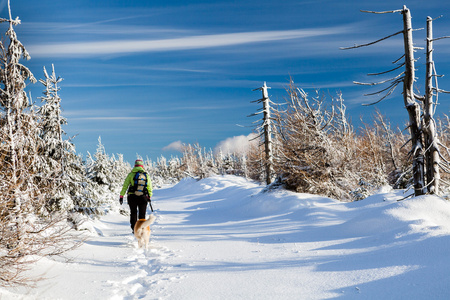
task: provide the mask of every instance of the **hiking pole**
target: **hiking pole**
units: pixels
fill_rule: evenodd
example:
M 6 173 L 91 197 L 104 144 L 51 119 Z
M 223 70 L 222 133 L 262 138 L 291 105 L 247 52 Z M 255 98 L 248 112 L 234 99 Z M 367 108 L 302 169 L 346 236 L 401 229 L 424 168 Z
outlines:
M 152 203 L 151 205 L 151 201 L 149 198 L 148 202 L 150 206 L 152 212 L 153 212 Z

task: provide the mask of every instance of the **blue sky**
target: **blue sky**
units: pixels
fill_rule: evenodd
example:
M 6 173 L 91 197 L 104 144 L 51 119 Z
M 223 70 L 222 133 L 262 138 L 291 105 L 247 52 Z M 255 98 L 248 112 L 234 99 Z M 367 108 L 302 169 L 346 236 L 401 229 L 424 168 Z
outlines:
M 77 135 L 74 141 L 79 153 L 95 152 L 99 135 L 108 153 L 122 153 L 128 161 L 134 160 L 137 154 L 154 159 L 161 155 L 168 157 L 178 153 L 162 149 L 174 142 L 197 143 L 211 149 L 226 138 L 251 134 L 251 128 L 236 125 L 249 125 L 256 120 L 246 117 L 260 108 L 251 100 L 259 99 L 260 93 L 251 90 L 260 87 L 266 80 L 272 101 L 283 102 L 286 95 L 285 88 L 291 75 L 298 86 L 310 92 L 319 87 L 329 98 L 341 90 L 353 122 L 357 126 L 361 116 L 368 121 L 376 108 L 388 116 L 393 123 L 402 125 L 407 121 L 407 115 L 399 89 L 389 98 L 375 107 L 360 106 L 377 99 L 362 96 L 373 89 L 353 85 L 353 81 L 372 81 L 366 74 L 391 69 L 391 63 L 402 55 L 402 40 L 398 37 L 368 48 L 343 51 L 338 48 L 371 41 L 402 30 L 402 16 L 398 14 L 378 15 L 363 13 L 359 9 L 380 11 L 399 9 L 405 4 L 411 9 L 414 28 L 425 28 L 427 16 L 442 17 L 434 22 L 434 36 L 450 35 L 450 9 L 441 0 L 390 1 L 361 0 L 357 1 L 318 0 L 254 1 L 132 1 L 128 0 L 88 1 L 11 0 L 13 18 L 18 15 L 23 23 L 16 28 L 19 38 L 28 50 L 32 59 L 26 63 L 37 78 L 42 78 L 44 65 L 49 70 L 54 63 L 57 75 L 63 77 L 61 95 L 64 114 L 70 124 L 64 128 L 69 135 Z M 438 72 L 450 76 L 450 40 L 436 41 L 434 58 Z M 424 49 L 416 52 L 417 64 L 417 87 L 423 93 L 425 61 Z M 448 113 L 449 106 L 448 96 L 441 95 L 438 112 Z M 28 88 L 37 103 L 44 86 L 36 84 Z M 424 46 L 425 30 L 414 32 L 416 46 Z M 450 91 L 450 81 L 445 77 L 440 80 L 440 87 Z M 0 0 L 1 17 L 7 17 L 6 1 Z

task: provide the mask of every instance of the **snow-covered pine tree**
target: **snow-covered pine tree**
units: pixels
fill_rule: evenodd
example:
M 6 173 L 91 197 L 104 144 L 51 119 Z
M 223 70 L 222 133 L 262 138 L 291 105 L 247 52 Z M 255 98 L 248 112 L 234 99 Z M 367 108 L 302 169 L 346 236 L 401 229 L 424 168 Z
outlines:
M 161 176 L 161 173 L 158 167 L 158 162 L 159 160 L 157 158 L 157 162 L 153 162 L 152 160 L 147 157 L 145 161 L 144 162 L 144 169 L 146 170 L 150 177 L 152 181 L 153 186 L 156 187 L 160 187 L 164 184 L 164 180 Z
M 101 141 L 101 137 L 99 137 L 98 142 L 96 153 L 94 154 L 94 158 L 88 151 L 86 162 L 86 171 L 89 184 L 92 195 L 93 200 L 96 201 L 96 207 L 100 206 L 105 203 L 114 201 L 113 196 L 111 192 L 115 189 L 113 177 L 114 177 L 113 171 L 113 163 L 106 152 L 104 147 Z
M 98 137 L 98 143 L 96 153 L 94 154 L 94 158 L 91 163 L 88 169 L 88 177 L 93 181 L 99 185 L 110 186 L 111 182 L 112 173 L 111 172 L 112 168 L 111 167 L 111 162 L 109 156 L 106 152 L 104 147 L 101 141 L 101 137 Z
M 128 162 L 124 161 L 124 158 L 122 154 L 117 154 L 117 159 L 115 155 L 112 155 L 110 161 L 111 161 L 112 169 L 111 175 L 110 179 L 113 193 L 114 192 L 119 192 L 122 186 L 124 180 L 128 174 L 131 168 L 130 164 Z
M 196 175 L 201 179 L 207 178 L 211 175 L 212 169 L 214 165 L 214 158 L 209 156 L 205 149 L 206 148 L 202 148 L 198 143 L 194 145 L 196 153 L 197 163 L 197 173 Z
M 180 180 L 184 177 L 184 175 L 181 170 L 181 161 L 179 157 L 177 156 L 173 157 L 172 156 L 168 163 L 169 167 L 169 171 L 171 178 L 171 183 L 174 183 Z
M 41 157 L 38 150 L 39 126 L 36 111 L 31 106 L 25 90 L 28 81 L 35 82 L 34 76 L 27 67 L 20 63 L 21 58 L 29 59 L 29 55 L 22 43 L 18 40 L 14 27 L 21 23 L 20 18 L 12 19 L 10 4 L 8 0 L 9 18 L 0 18 L 0 23 L 8 23 L 6 37 L 0 40 L 0 105 L 1 109 L 0 120 L 0 244 L 0 285 L 29 284 L 30 280 L 25 280 L 24 271 L 32 264 L 42 256 L 60 253 L 71 247 L 65 235 L 67 228 L 64 224 L 58 223 L 61 219 L 57 216 L 43 214 L 45 202 L 50 187 L 40 181 L 37 167 L 41 162 Z
M 185 174 L 183 173 L 181 161 L 178 157 L 172 157 L 168 160 L 162 155 L 158 158 L 156 163 L 154 163 L 149 159 L 147 158 L 144 165 L 144 169 L 148 172 L 152 180 L 153 187 L 160 187 L 166 184 L 173 184 L 185 177 Z
M 249 176 L 248 168 L 247 163 L 247 155 L 246 153 L 242 153 L 241 159 L 242 169 L 242 175 L 244 178 L 248 178 Z
M 63 131 L 62 126 L 67 124 L 67 120 L 61 116 L 61 107 L 60 105 L 61 99 L 59 95 L 60 88 L 59 84 L 63 79 L 55 74 L 55 69 L 53 64 L 52 66 L 52 74 L 48 75 L 46 68 L 43 69 L 45 77 L 45 79 L 38 80 L 45 86 L 44 95 L 45 96 L 39 97 L 44 104 L 40 107 L 39 112 L 42 117 L 41 123 L 42 129 L 41 138 L 42 136 L 42 150 L 44 155 L 48 157 L 61 162 L 61 170 L 63 170 L 63 160 L 66 144 L 63 140 L 64 131 Z M 73 145 L 69 144 L 70 148 L 73 149 Z
M 98 184 L 89 179 L 87 169 L 88 171 L 89 166 L 93 164 L 93 160 L 88 152 L 88 157 L 84 163 L 81 155 L 70 155 L 67 160 L 66 171 L 70 180 L 71 185 L 70 188 L 70 194 L 73 201 L 73 206 L 72 213 L 80 213 L 87 216 L 97 216 L 101 215 L 100 207 L 101 205 L 101 196 L 98 191 Z M 75 224 L 77 219 L 76 215 L 73 219 Z
M 223 167 L 222 163 L 224 159 L 224 156 L 222 148 L 219 148 L 215 162 L 216 162 L 216 169 L 218 170 L 218 174 L 220 175 L 224 175 L 225 173 L 225 171 Z
M 31 143 L 36 141 L 34 136 L 37 128 L 34 124 L 30 124 L 32 130 L 30 133 L 25 126 L 28 121 L 33 121 L 28 112 L 30 105 L 25 89 L 27 84 L 27 80 L 34 82 L 36 81 L 30 70 L 19 62 L 21 58 L 27 59 L 31 58 L 22 43 L 18 39 L 13 27 L 21 23 L 19 19 L 12 20 L 10 9 L 10 14 L 9 19 L 0 18 L 0 23 L 9 22 L 9 27 L 6 33 L 7 41 L 6 45 L 3 41 L 0 44 L 0 61 L 1 65 L 0 80 L 1 87 L 0 102 L 2 110 L 1 134 L 2 160 L 2 167 L 5 168 L 1 173 L 7 175 L 11 186 L 10 195 L 12 199 L 10 204 L 19 212 L 23 205 L 21 197 L 16 195 L 21 195 L 23 191 L 31 192 L 26 185 L 21 176 L 22 170 L 31 171 L 27 160 L 37 154 Z
M 68 211 L 74 208 L 73 201 L 70 195 L 75 183 L 69 175 L 75 172 L 67 172 L 68 159 L 74 160 L 75 152 L 75 146 L 68 140 L 63 140 L 65 133 L 61 126 L 68 124 L 66 120 L 61 114 L 61 99 L 59 95 L 60 88 L 59 84 L 63 79 L 56 75 L 54 65 L 52 65 L 52 72 L 50 76 L 44 66 L 45 79 L 38 80 L 44 85 L 43 97 L 39 97 L 44 104 L 39 108 L 41 130 L 39 144 L 40 153 L 43 157 L 43 164 L 39 166 L 39 174 L 41 174 L 41 180 L 52 186 L 52 191 L 48 196 L 47 208 L 51 211 L 57 210 Z
M 158 172 L 158 174 L 161 178 L 163 180 L 169 176 L 168 172 L 167 159 L 162 155 L 159 157 L 158 157 L 156 165 Z
M 153 177 L 155 174 L 155 167 L 153 161 L 149 158 L 147 156 L 144 162 L 144 169 L 146 170 L 149 175 L 149 176 Z
M 40 196 L 40 192 L 33 179 L 34 175 L 33 168 L 29 164 L 38 159 L 37 150 L 34 146 L 38 129 L 35 118 L 27 110 L 30 106 L 25 90 L 28 80 L 35 81 L 32 73 L 20 63 L 20 58 L 29 59 L 28 53 L 18 39 L 13 27 L 21 23 L 17 17 L 14 21 L 10 14 L 9 19 L 0 18 L 0 23 L 9 23 L 5 38 L 0 41 L 0 83 L 1 87 L 0 100 L 1 109 L 0 152 L 0 180 L 1 184 L 0 197 L 0 285 L 21 282 L 20 275 L 23 271 L 20 260 L 23 253 L 21 249 L 25 246 L 27 233 L 26 222 L 27 213 L 33 213 L 36 206 L 31 202 Z
M 44 71 L 45 79 L 39 80 L 45 87 L 43 92 L 44 96 L 39 97 L 44 104 L 40 107 L 39 112 L 41 120 L 40 149 L 41 153 L 44 157 L 44 162 L 42 170 L 40 174 L 51 182 L 54 187 L 50 193 L 46 208 L 51 211 L 74 212 L 92 216 L 100 214 L 98 201 L 94 199 L 93 184 L 87 180 L 87 173 L 81 156 L 76 154 L 75 147 L 73 143 L 68 139 L 62 139 L 66 134 L 62 128 L 62 126 L 67 124 L 67 120 L 62 116 L 61 99 L 59 94 L 60 88 L 59 84 L 63 79 L 56 75 L 54 65 L 52 65 L 52 74 L 48 73 L 44 66 Z M 79 219 L 74 217 L 69 215 L 69 219 Z
M 189 145 L 184 145 L 183 149 L 182 164 L 182 170 L 184 174 L 184 176 L 189 177 L 195 177 L 197 165 L 196 164 L 196 160 L 195 151 L 191 144 L 187 144 Z
M 235 168 L 235 161 L 234 157 L 232 153 L 228 153 L 222 157 L 221 166 L 221 168 L 224 172 L 224 174 L 234 174 Z
M 212 149 L 209 149 L 209 151 L 205 152 L 205 159 L 207 171 L 209 175 L 207 176 L 209 176 L 220 173 L 219 172 L 215 159 L 215 156 Z

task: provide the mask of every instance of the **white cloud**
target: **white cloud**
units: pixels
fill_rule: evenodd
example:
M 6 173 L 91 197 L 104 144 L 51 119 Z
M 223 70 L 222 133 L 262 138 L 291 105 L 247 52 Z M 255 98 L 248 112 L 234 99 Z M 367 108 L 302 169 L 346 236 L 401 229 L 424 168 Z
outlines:
M 172 51 L 198 49 L 236 45 L 254 43 L 303 38 L 335 34 L 341 32 L 343 28 L 323 28 L 321 29 L 303 29 L 275 31 L 246 32 L 190 36 L 178 38 L 153 40 L 115 40 L 94 42 L 60 43 L 40 45 L 31 45 L 27 47 L 29 51 L 32 55 L 41 57 L 44 56 L 68 56 L 79 55 L 86 56 L 112 54 L 116 54 L 163 51 Z
M 224 154 L 234 153 L 237 154 L 241 154 L 246 152 L 252 144 L 258 143 L 258 140 L 254 138 L 258 136 L 254 133 L 252 133 L 247 136 L 242 135 L 240 136 L 235 136 L 224 140 L 218 143 L 214 149 L 215 154 L 221 151 Z
M 164 151 L 168 151 L 173 150 L 181 152 L 183 151 L 184 144 L 180 141 L 175 141 L 166 146 L 161 149 Z
M 99 117 L 75 117 L 70 119 L 73 120 L 104 120 L 123 121 L 138 120 L 153 119 L 150 117 L 103 117 L 97 116 Z

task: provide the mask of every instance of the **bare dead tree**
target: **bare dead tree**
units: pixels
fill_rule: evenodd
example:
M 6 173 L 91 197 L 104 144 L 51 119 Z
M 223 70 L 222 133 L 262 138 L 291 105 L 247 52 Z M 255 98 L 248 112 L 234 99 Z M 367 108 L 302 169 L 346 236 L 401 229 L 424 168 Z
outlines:
M 413 166 L 414 188 L 416 197 L 425 193 L 424 166 L 423 142 L 421 132 L 420 123 L 420 105 L 416 102 L 414 92 L 415 69 L 414 64 L 414 54 L 411 18 L 410 10 L 404 6 L 402 12 L 404 29 L 403 33 L 404 37 L 405 63 L 405 74 L 403 84 L 403 94 L 405 106 L 409 115 L 409 126 L 411 137 L 411 141 L 412 147 L 411 154 L 413 158 Z
M 409 125 L 411 148 L 410 154 L 413 161 L 413 165 L 412 169 L 414 178 L 414 190 L 416 196 L 426 193 L 424 163 L 424 150 L 421 127 L 420 110 L 420 104 L 415 100 L 423 98 L 414 93 L 415 67 L 414 50 L 412 33 L 411 16 L 410 10 L 404 5 L 402 10 L 398 10 L 381 12 L 363 11 L 365 12 L 381 14 L 390 13 L 396 13 L 400 12 L 403 16 L 403 30 L 397 32 L 373 42 L 369 43 L 340 49 L 352 49 L 372 45 L 402 33 L 403 34 L 404 46 L 404 55 L 392 63 L 397 64 L 403 58 L 404 62 L 392 69 L 387 71 L 369 75 L 382 75 L 399 69 L 404 66 L 404 71 L 392 78 L 380 82 L 364 83 L 355 82 L 356 84 L 367 85 L 376 85 L 389 83 L 388 87 L 374 93 L 366 95 L 373 95 L 385 93 L 379 100 L 370 104 L 375 104 L 383 100 L 388 96 L 392 94 L 396 87 L 403 82 L 403 95 L 404 103 L 409 115 Z
M 261 125 L 257 127 L 257 131 L 262 133 L 256 138 L 259 138 L 264 135 L 264 139 L 263 141 L 264 145 L 265 157 L 265 171 L 266 185 L 272 184 L 274 171 L 273 170 L 273 143 L 272 139 L 273 135 L 272 123 L 271 112 L 271 104 L 275 104 L 270 100 L 267 90 L 271 88 L 267 86 L 265 81 L 263 86 L 254 90 L 254 91 L 258 90 L 262 91 L 262 98 L 251 102 L 263 103 L 262 110 L 249 116 L 256 116 L 263 113 L 263 117 L 261 121 Z
M 426 41 L 427 45 L 426 50 L 426 69 L 424 105 L 423 130 L 425 146 L 426 172 L 427 185 L 429 193 L 439 194 L 440 190 L 441 178 L 440 169 L 447 173 L 450 171 L 448 167 L 449 161 L 445 159 L 440 150 L 440 145 L 449 153 L 447 146 L 441 143 L 437 137 L 437 124 L 434 115 L 439 93 L 450 93 L 439 88 L 437 78 L 441 76 L 437 74 L 435 64 L 433 58 L 433 54 L 434 50 L 433 46 L 433 42 L 441 39 L 448 38 L 448 36 L 436 38 L 433 37 L 433 20 L 431 17 L 427 17 L 427 37 Z
M 433 86 L 433 78 L 436 79 L 435 68 L 433 58 L 433 41 L 432 18 L 427 16 L 426 63 L 426 77 L 424 107 L 424 119 L 423 117 L 424 124 L 423 128 L 424 140 L 426 152 L 425 156 L 426 160 L 426 174 L 428 190 L 432 193 L 439 193 L 440 176 L 439 169 L 439 165 L 440 161 L 438 143 L 436 133 L 436 126 L 434 118 L 434 105 L 433 98 L 435 89 Z

